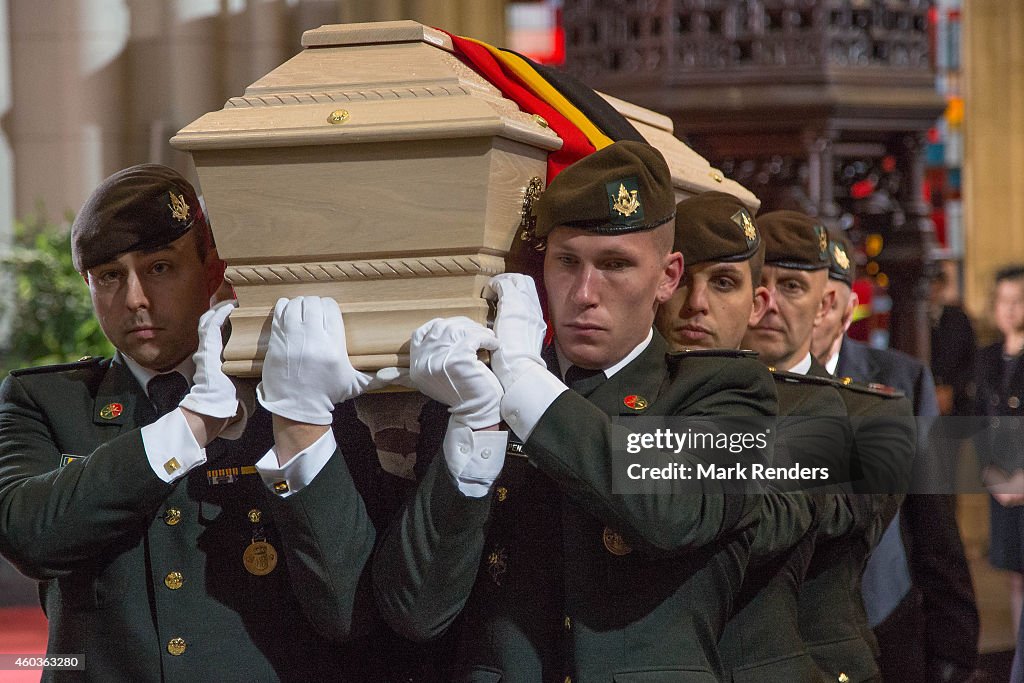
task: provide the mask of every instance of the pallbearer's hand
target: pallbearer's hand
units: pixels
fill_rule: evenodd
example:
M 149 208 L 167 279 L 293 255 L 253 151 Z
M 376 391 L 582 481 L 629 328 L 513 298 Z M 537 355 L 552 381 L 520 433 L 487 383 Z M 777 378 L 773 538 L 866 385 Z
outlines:
M 410 378 L 415 387 L 428 396 L 448 406 L 454 420 L 474 430 L 494 426 L 500 421 L 499 406 L 504 391 L 496 376 L 478 357 L 478 351 L 484 349 L 492 351 L 498 348 L 498 341 L 493 332 L 466 317 L 430 320 L 413 333 L 410 351 Z
M 333 406 L 355 397 L 367 391 L 387 384 L 386 379 L 355 370 L 348 357 L 343 318 L 336 302 L 329 297 L 301 296 L 293 299 L 279 299 L 275 307 L 267 353 L 264 360 L 262 380 L 257 390 L 258 401 L 270 412 L 294 421 L 320 425 L 330 425 Z
M 497 312 L 493 329 L 499 341 L 498 349 L 491 355 L 491 367 L 506 391 L 520 377 L 537 367 L 546 370 L 546 366 L 540 355 L 546 332 L 546 325 L 533 279 L 525 275 L 513 273 L 505 273 L 493 277 L 489 285 L 498 294 Z
M 196 367 L 193 385 L 181 403 L 181 407 L 203 416 L 229 420 L 218 434 L 225 438 L 238 438 L 244 429 L 247 415 L 239 401 L 234 383 L 222 370 L 222 357 L 223 349 L 222 328 L 231 313 L 238 304 L 234 301 L 226 301 L 218 304 L 201 316 L 198 329 L 199 345 L 192 357 Z M 217 435 L 210 433 L 211 438 Z

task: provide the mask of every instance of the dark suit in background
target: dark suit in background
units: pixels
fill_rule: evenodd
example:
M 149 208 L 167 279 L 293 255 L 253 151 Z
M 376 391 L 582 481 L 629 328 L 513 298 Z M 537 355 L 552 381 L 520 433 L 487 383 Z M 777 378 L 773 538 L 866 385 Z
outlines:
M 931 334 L 931 370 L 936 386 L 949 386 L 952 391 L 952 415 L 965 416 L 972 414 L 974 371 L 977 352 L 977 343 L 975 333 L 970 319 L 960 306 L 943 306 L 938 317 L 933 323 Z
M 979 621 L 972 582 L 957 524 L 953 495 L 909 494 L 900 509 L 900 535 L 892 526 L 870 560 L 864 576 L 865 602 L 869 615 L 882 618 L 873 628 L 880 646 L 882 674 L 886 681 L 962 680 L 976 665 Z M 845 337 L 841 347 L 836 375 L 864 382 L 883 383 L 902 390 L 913 403 L 919 426 L 915 478 L 943 476 L 932 467 L 922 470 L 923 465 L 935 463 L 919 454 L 928 453 L 928 420 L 939 415 L 931 373 L 920 361 L 897 351 L 875 349 Z

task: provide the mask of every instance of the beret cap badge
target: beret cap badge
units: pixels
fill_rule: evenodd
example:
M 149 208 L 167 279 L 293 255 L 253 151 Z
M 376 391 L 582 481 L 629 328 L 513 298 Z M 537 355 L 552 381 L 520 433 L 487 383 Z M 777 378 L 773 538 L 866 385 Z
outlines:
M 626 185 L 623 181 L 618 184 L 618 192 L 613 199 L 611 204 L 611 208 L 627 217 L 632 216 L 640 207 L 640 200 L 637 199 L 637 189 L 626 189 Z
M 732 220 L 742 229 L 748 244 L 754 243 L 757 239 L 757 232 L 749 213 L 745 209 L 741 209 L 732 216 Z
M 616 183 L 609 183 L 609 197 L 612 209 L 624 217 L 629 217 L 641 209 L 640 201 L 637 196 L 638 192 L 636 179 L 624 179 L 618 182 L 618 187 L 617 192 L 611 189 Z M 631 183 L 632 189 L 627 189 L 626 183 Z
M 168 206 L 171 210 L 172 217 L 181 222 L 187 222 L 189 217 L 189 206 L 183 195 L 176 195 L 173 191 L 169 191 L 170 203 Z
M 837 264 L 843 269 L 848 269 L 850 264 L 849 259 L 845 251 L 841 245 L 837 243 L 833 243 L 833 256 Z

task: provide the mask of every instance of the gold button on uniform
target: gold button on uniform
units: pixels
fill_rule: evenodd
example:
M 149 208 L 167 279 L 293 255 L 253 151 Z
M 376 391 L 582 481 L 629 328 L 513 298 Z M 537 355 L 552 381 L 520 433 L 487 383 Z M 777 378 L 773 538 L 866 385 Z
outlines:
M 632 548 L 619 533 L 606 526 L 603 531 L 602 536 L 603 543 L 607 551 L 616 556 L 623 556 L 632 552 Z
M 566 632 L 572 631 L 571 630 L 572 626 L 572 622 L 570 617 L 565 615 L 564 620 L 564 628 Z
M 496 490 L 496 495 L 498 502 L 503 502 L 507 500 L 508 494 L 508 489 L 503 486 L 499 486 Z
M 170 654 L 174 656 L 179 656 L 185 652 L 186 646 L 185 640 L 179 637 L 175 637 L 168 641 L 167 649 Z
M 837 679 L 838 683 L 849 683 L 849 679 L 848 675 L 842 672 L 841 672 L 838 677 Z
M 177 571 L 171 571 L 165 577 L 164 582 L 167 588 L 173 590 L 177 590 L 181 588 L 183 584 L 183 575 Z
M 182 514 L 179 508 L 168 508 L 163 515 L 163 519 L 166 525 L 173 526 L 177 524 L 181 521 Z
M 262 515 L 261 510 L 253 508 L 248 513 L 248 518 L 251 523 L 256 524 L 260 523 Z
M 1012 396 L 1008 398 L 1007 404 L 1009 408 L 1014 409 L 1020 408 L 1021 403 L 1020 398 L 1016 396 Z

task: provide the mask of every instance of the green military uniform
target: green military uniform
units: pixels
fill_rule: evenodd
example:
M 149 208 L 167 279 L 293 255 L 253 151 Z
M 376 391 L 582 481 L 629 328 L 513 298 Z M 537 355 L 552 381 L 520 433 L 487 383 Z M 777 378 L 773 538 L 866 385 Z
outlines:
M 755 522 L 761 504 L 758 496 L 726 495 L 728 482 L 705 481 L 703 493 L 617 495 L 611 492 L 613 417 L 638 414 L 668 416 L 769 416 L 776 411 L 770 374 L 753 359 L 692 352 L 667 360 L 665 341 L 656 333 L 648 348 L 610 379 L 592 378 L 582 392 L 566 391 L 550 406 L 522 448 L 523 457 L 510 457 L 493 490 L 490 520 L 487 502 L 460 499 L 439 458 L 383 544 L 375 564 L 375 580 L 385 613 L 400 630 L 425 638 L 444 627 L 469 596 L 460 625 L 460 644 L 453 679 L 463 681 L 560 681 L 665 680 L 714 681 L 722 674 L 716 647 L 746 565 L 750 537 L 741 532 Z M 642 396 L 648 405 L 639 411 L 626 405 L 624 398 Z M 454 529 L 452 510 L 464 516 Z
M 722 658 L 727 668 L 726 680 L 739 682 L 773 680 L 823 681 L 828 680 L 815 664 L 804 644 L 797 617 L 800 590 L 814 550 L 816 529 L 820 518 L 833 516 L 834 498 L 800 491 L 766 490 L 762 503 L 762 515 L 752 537 L 750 562 L 735 612 L 730 618 L 719 645 Z M 779 418 L 773 465 L 786 466 L 796 463 L 811 467 L 829 467 L 830 471 L 847 472 L 849 432 L 845 406 L 831 382 L 792 373 L 773 372 L 779 400 Z
M 85 654 L 85 672 L 46 672 L 46 680 L 311 680 L 326 671 L 359 671 L 358 664 L 334 643 L 363 628 L 374 613 L 366 592 L 356 588 L 376 535 L 342 457 L 336 454 L 312 485 L 285 499 L 272 494 L 250 467 L 272 444 L 268 413 L 257 411 L 240 441 L 215 440 L 207 448 L 208 462 L 173 485 L 157 478 L 146 457 L 139 427 L 156 419 L 155 408 L 124 363 L 93 359 L 75 364 L 16 371 L 0 387 L 0 551 L 23 572 L 41 581 L 41 597 L 49 622 L 48 654 Z M 251 544 L 262 539 L 270 544 L 277 559 L 251 565 L 262 575 L 248 571 L 242 557 Z M 315 591 L 304 600 L 305 614 L 296 597 L 299 591 Z M 333 590 L 320 592 L 326 578 Z
M 377 535 L 342 454 L 335 450 L 311 485 L 282 498 L 267 488 L 253 464 L 274 445 L 270 413 L 256 409 L 236 440 L 213 439 L 201 453 L 186 416 L 167 415 L 186 399 L 196 415 L 225 418 L 239 411 L 236 387 L 210 366 L 219 362 L 219 343 L 196 352 L 193 392 L 182 372 L 159 374 L 144 390 L 126 357 L 15 371 L 0 385 L 0 551 L 23 572 L 40 581 L 40 595 L 49 623 L 48 655 L 84 655 L 85 671 L 45 672 L 46 679 L 159 681 L 308 679 L 342 667 L 358 678 L 362 659 L 349 657 L 337 644 L 377 621 L 368 581 L 360 581 Z M 72 260 L 93 288 L 96 313 L 113 342 L 131 345 L 122 334 L 127 326 L 155 326 L 142 373 L 154 372 L 170 361 L 181 363 L 207 300 L 222 275 L 203 210 L 190 183 L 168 166 L 145 164 L 124 169 L 103 180 L 79 211 L 71 230 Z M 373 453 L 366 431 L 348 404 L 335 411 L 346 448 Z M 171 255 L 147 264 L 140 275 L 137 260 L 168 249 Z M 156 475 L 154 462 L 160 462 L 173 484 Z M 194 231 L 180 254 L 171 245 Z M 179 309 L 157 295 L 187 299 Z M 183 445 L 173 446 L 184 430 Z M 287 481 L 274 488 L 286 493 Z
M 800 595 L 800 629 L 808 648 L 819 667 L 836 681 L 842 676 L 853 682 L 880 680 L 877 662 L 877 643 L 868 625 L 860 592 L 860 580 L 868 556 L 897 510 L 902 497 L 895 493 L 908 479 L 916 442 L 911 407 L 903 395 L 842 382 L 835 382 L 852 423 L 854 449 L 852 459 L 861 477 L 852 483 L 852 488 L 860 493 L 835 494 L 834 514 L 819 522 L 817 544 Z M 811 366 L 821 376 L 825 369 Z

